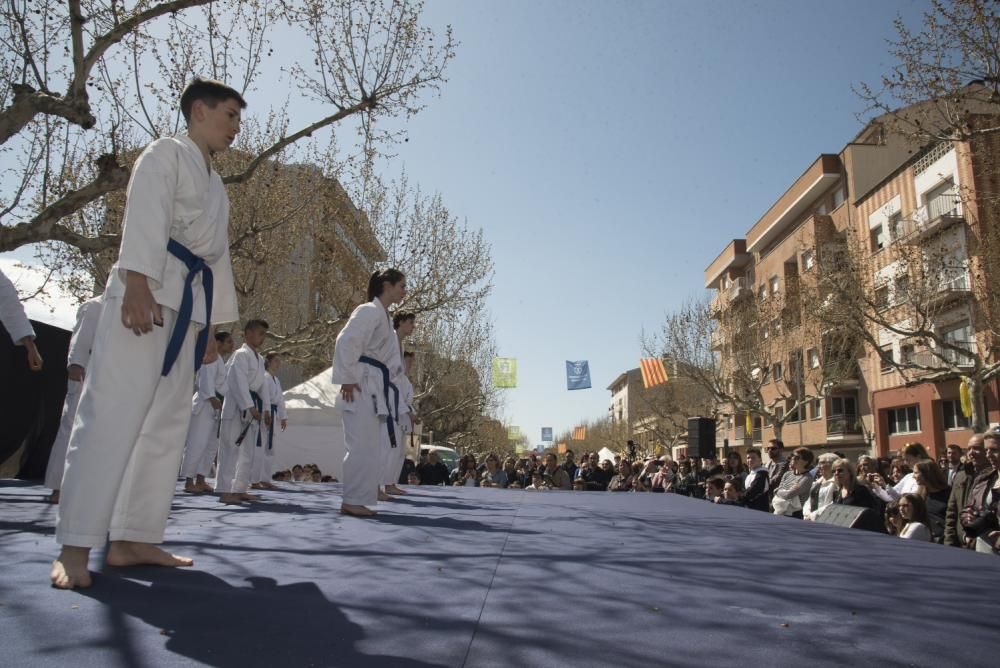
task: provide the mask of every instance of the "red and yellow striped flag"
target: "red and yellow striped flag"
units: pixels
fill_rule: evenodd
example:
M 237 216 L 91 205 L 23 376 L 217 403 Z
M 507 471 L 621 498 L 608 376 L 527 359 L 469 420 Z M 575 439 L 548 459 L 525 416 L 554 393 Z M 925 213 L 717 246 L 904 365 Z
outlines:
M 644 387 L 647 389 L 657 385 L 662 384 L 668 381 L 667 373 L 662 359 L 658 358 L 646 358 L 640 360 L 640 365 Z
M 581 441 L 586 439 L 586 426 L 579 426 L 575 428 L 573 434 L 573 440 Z

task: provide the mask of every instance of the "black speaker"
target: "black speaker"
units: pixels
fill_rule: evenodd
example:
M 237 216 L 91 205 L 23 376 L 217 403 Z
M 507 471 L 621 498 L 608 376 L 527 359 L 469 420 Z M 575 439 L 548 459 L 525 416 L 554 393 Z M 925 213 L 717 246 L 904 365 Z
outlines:
M 716 457 L 716 424 L 714 419 L 701 417 L 692 417 L 688 419 L 687 452 L 688 457 L 711 458 Z
M 830 504 L 816 518 L 816 522 L 851 528 L 857 528 L 872 531 L 882 531 L 883 529 L 878 513 L 874 509 L 838 504 Z

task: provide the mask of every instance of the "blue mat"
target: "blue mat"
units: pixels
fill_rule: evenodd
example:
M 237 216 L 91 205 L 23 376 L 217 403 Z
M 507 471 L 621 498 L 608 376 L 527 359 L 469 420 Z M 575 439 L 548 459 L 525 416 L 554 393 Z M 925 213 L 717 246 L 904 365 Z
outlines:
M 997 625 L 1000 559 L 946 547 L 793 520 L 671 495 L 523 491 L 469 488 L 409 488 L 411 495 L 380 507 L 379 519 L 363 520 L 339 515 L 339 485 L 289 485 L 249 508 L 224 507 L 212 497 L 177 494 L 167 537 L 169 548 L 195 558 L 195 569 L 102 568 L 90 589 L 67 593 L 46 586 L 49 564 L 57 548 L 53 538 L 54 509 L 41 501 L 46 489 L 15 481 L 0 481 L 0 555 L 5 565 L 0 584 L 0 666 L 564 666 L 844 666 L 995 666 L 1000 643 Z

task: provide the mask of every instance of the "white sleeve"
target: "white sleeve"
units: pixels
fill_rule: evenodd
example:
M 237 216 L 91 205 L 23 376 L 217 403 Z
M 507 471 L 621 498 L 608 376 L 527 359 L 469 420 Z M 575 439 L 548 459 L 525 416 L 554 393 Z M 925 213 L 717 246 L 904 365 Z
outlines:
M 25 312 L 16 289 L 14 285 L 6 275 L 0 272 L 0 319 L 15 344 L 20 345 L 20 341 L 25 337 L 35 338 L 35 332 Z
M 359 359 L 363 354 L 378 322 L 376 319 L 379 315 L 376 310 L 363 305 L 356 309 L 342 331 L 338 334 L 335 345 L 332 375 L 332 382 L 339 385 L 360 383 L 362 376 L 362 366 Z
M 199 369 L 196 376 L 196 402 L 208 402 L 210 398 L 215 398 L 215 377 L 213 365 L 209 364 L 203 364 Z
M 276 390 L 277 397 L 272 397 L 272 402 L 278 405 L 278 415 L 280 419 L 287 419 L 287 413 L 283 393 L 280 382 L 277 378 L 274 378 L 274 384 L 272 388 Z
M 81 305 L 77 313 L 77 322 L 71 338 L 68 356 L 68 365 L 77 365 L 84 368 L 88 366 L 91 352 L 103 303 L 99 300 L 89 300 Z
M 117 265 L 121 280 L 125 281 L 125 270 L 131 270 L 146 275 L 151 281 L 151 290 L 159 289 L 162 285 L 168 255 L 167 248 L 173 216 L 178 179 L 178 148 L 172 139 L 154 141 L 142 153 L 133 168 L 126 194 L 126 202 L 120 251 Z

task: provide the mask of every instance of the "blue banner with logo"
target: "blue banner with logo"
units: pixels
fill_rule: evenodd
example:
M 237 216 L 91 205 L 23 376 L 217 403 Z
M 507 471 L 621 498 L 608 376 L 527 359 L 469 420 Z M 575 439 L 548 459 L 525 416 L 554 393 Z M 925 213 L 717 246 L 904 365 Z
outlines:
M 541 440 L 544 441 L 549 442 L 553 441 L 553 428 L 549 427 L 543 427 L 541 430 Z
M 574 390 L 587 389 L 591 388 L 591 381 L 588 361 L 566 361 L 567 387 L 568 390 Z

